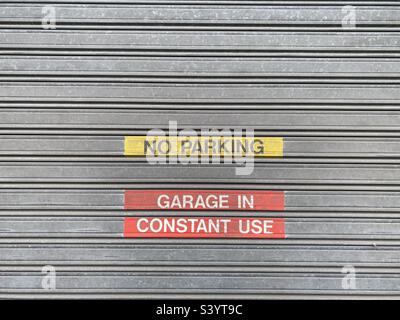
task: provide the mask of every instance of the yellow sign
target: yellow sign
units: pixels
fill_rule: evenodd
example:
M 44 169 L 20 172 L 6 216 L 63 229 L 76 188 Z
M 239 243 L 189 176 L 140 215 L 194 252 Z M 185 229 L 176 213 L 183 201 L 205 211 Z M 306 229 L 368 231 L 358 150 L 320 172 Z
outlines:
M 224 157 L 231 156 L 278 157 L 283 157 L 283 138 L 277 137 L 236 137 L 214 136 L 199 137 L 193 136 L 125 136 L 124 154 L 127 156 L 183 156 L 191 157 L 196 156 L 217 156 Z

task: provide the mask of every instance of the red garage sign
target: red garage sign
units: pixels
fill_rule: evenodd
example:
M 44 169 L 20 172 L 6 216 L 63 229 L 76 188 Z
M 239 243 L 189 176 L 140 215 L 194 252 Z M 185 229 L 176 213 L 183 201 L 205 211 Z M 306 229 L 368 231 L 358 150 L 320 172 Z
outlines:
M 132 210 L 226 210 L 243 210 L 247 211 L 260 210 L 279 211 L 284 210 L 284 192 L 278 191 L 224 190 L 127 190 L 125 193 L 125 209 Z
M 259 238 L 285 238 L 285 228 L 284 219 L 280 218 L 257 218 L 205 217 L 137 217 L 133 218 L 126 218 L 124 222 L 124 237 L 133 238 Z

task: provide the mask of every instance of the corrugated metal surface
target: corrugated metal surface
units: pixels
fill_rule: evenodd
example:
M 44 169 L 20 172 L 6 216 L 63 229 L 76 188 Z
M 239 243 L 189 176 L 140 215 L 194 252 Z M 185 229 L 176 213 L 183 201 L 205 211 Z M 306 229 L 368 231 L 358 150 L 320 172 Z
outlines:
M 1 1 L 0 6 L 0 298 L 317 298 L 400 298 L 400 241 L 400 107 L 400 7 L 397 1 L 338 1 L 130 0 L 70 0 Z M 246 176 L 235 175 L 235 164 L 149 165 L 144 157 L 124 157 L 124 136 L 144 135 L 153 128 L 167 129 L 169 121 L 177 121 L 179 128 L 254 129 L 257 136 L 284 137 L 283 158 L 256 158 L 253 174 Z M 166 216 L 285 217 L 286 239 L 152 239 L 124 238 L 124 217 Z M 285 211 L 149 211 L 124 209 L 124 192 L 128 189 L 201 189 L 282 190 L 285 196 Z M 56 288 L 43 288 L 43 266 L 53 266 L 56 271 Z M 54 7 L 56 29 L 43 29 L 42 20 L 50 9 Z M 355 271 L 355 286 L 348 288 L 342 284 L 347 274 L 344 267 Z M 354 10 L 356 26 L 349 28 L 342 24 L 350 10 Z

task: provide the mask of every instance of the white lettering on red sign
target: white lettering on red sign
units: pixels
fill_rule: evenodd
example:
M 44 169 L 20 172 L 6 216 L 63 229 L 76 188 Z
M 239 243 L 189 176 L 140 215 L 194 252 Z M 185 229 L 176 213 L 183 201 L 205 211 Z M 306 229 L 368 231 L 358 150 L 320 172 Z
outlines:
M 132 210 L 250 210 L 261 210 L 279 211 L 284 210 L 284 192 L 280 191 L 248 190 L 127 190 L 125 193 L 125 209 Z
M 227 237 L 240 238 L 285 238 L 284 219 L 280 218 L 231 218 L 215 217 L 211 218 L 207 217 L 178 217 L 142 217 L 140 218 L 126 218 L 124 228 L 124 237 L 161 237 L 170 238 L 182 237 L 205 238 Z

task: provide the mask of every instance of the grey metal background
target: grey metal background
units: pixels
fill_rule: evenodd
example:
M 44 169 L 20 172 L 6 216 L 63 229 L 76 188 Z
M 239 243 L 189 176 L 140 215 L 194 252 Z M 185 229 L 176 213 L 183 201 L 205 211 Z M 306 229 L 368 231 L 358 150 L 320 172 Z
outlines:
M 360 1 L 132 0 L 55 0 L 57 30 L 44 30 L 41 25 L 42 9 L 48 2 L 39 0 L 0 2 L 0 298 L 316 298 L 400 298 L 400 106 L 400 4 L 396 1 Z M 285 191 L 286 210 L 282 212 L 250 212 L 254 217 L 285 217 L 287 238 L 262 240 L 234 239 L 122 239 L 124 217 L 167 215 L 159 211 L 124 211 L 122 194 L 126 188 L 260 189 Z M 142 135 L 152 128 L 167 128 L 169 120 L 177 121 L 180 128 L 253 128 L 258 135 L 284 137 L 284 158 L 257 159 L 254 174 L 236 177 L 233 165 L 148 165 L 144 158 L 123 157 L 123 135 Z M 57 286 L 55 291 L 42 290 L 43 265 L 54 265 L 57 271 Z M 342 289 L 342 269 L 346 264 L 357 268 L 356 289 Z M 356 7 L 357 29 L 342 29 L 343 8 L 346 4 Z M 169 216 L 250 216 L 245 212 L 171 212 Z

